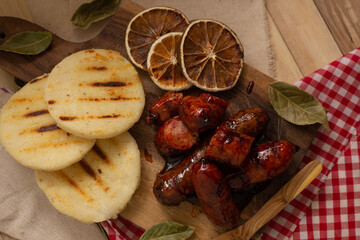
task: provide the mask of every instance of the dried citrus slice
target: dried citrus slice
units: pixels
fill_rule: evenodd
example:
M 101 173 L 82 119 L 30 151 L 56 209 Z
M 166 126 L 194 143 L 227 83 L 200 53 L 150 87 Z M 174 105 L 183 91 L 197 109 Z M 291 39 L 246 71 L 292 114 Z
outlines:
M 177 54 L 178 56 L 178 44 L 182 34 L 181 32 L 172 32 L 162 36 L 153 43 L 151 47 L 148 55 L 147 64 L 147 68 L 152 79 L 157 86 L 164 90 L 180 91 L 181 90 L 187 89 L 192 86 L 192 85 L 184 76 L 178 63 Z
M 185 31 L 180 43 L 180 64 L 183 72 L 188 81 L 200 88 L 209 91 L 220 91 L 229 89 L 235 86 L 242 71 L 244 58 L 243 48 L 241 43 L 233 32 L 228 27 L 221 23 L 213 20 L 198 20 L 191 23 Z
M 172 32 L 184 32 L 189 23 L 186 17 L 178 10 L 166 7 L 155 7 L 143 11 L 136 15 L 129 23 L 126 31 L 125 40 L 126 49 L 130 59 L 134 65 L 145 70 L 147 66 L 147 56 L 151 46 L 158 38 L 167 33 Z

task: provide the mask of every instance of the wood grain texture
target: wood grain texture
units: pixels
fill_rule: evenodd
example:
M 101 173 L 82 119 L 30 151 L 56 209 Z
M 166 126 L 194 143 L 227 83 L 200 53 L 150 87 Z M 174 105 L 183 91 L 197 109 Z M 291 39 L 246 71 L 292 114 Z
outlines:
M 342 56 L 342 54 L 338 46 L 312 0 L 267 0 L 266 5 L 269 12 L 285 42 L 291 52 L 303 75 L 307 75 Z
M 153 143 L 156 132 L 156 128 L 147 124 L 145 120 L 146 112 L 145 110 L 140 120 L 130 131 L 138 142 L 142 159 L 142 180 L 138 190 L 126 209 L 121 215 L 146 229 L 158 222 L 164 220 L 171 220 L 196 227 L 194 239 L 209 239 L 227 230 L 213 225 L 201 211 L 199 207 L 194 206 L 187 202 L 183 203 L 176 207 L 166 207 L 157 202 L 152 192 L 152 186 L 157 172 L 163 168 L 164 161 L 157 152 Z M 242 213 L 240 224 L 249 218 L 286 182 L 293 176 L 311 141 L 318 126 L 300 127 L 287 123 L 276 114 L 270 104 L 267 93 L 268 85 L 275 80 L 245 64 L 242 75 L 236 87 L 228 91 L 214 94 L 219 97 L 223 98 L 231 103 L 225 116 L 229 117 L 241 109 L 248 107 L 262 107 L 269 113 L 271 120 L 266 136 L 271 139 L 284 139 L 292 142 L 300 147 L 300 151 L 295 156 L 288 170 L 272 182 L 267 189 L 256 196 Z M 74 52 L 89 48 L 104 48 L 118 50 L 122 55 L 126 56 L 124 44 L 124 36 L 126 27 L 131 18 L 143 8 L 129 1 L 123 0 L 119 10 L 100 35 L 85 43 L 69 43 L 55 36 L 50 48 L 38 56 L 25 56 L 4 52 L 0 53 L 0 65 L 16 76 L 27 81 L 45 72 L 50 72 L 53 67 L 65 57 Z M 25 30 L 38 30 L 42 28 L 28 22 L 17 19 L 0 17 L 0 26 L 6 26 L 6 35 Z M 155 86 L 145 71 L 138 70 L 146 92 L 146 108 L 165 92 Z M 198 95 L 201 91 L 194 87 L 184 92 L 185 95 Z M 251 81 L 256 82 L 251 94 L 246 94 L 246 88 Z M 152 163 L 145 160 L 144 155 L 146 151 L 154 158 Z
M 314 0 L 317 7 L 323 18 L 330 30 L 339 47 L 343 54 L 345 54 L 354 49 L 360 47 L 360 1 L 356 0 Z
M 303 76 L 296 62 L 284 40 L 281 35 L 277 27 L 268 11 L 267 12 L 268 21 L 269 25 L 270 39 L 272 43 L 272 48 L 274 53 L 275 59 L 276 73 L 276 80 L 290 83 L 294 83 L 304 77 Z
M 33 18 L 29 9 L 29 7 L 27 3 L 27 1 L 21 0 L 0 0 L 0 15 L 3 16 L 8 16 L 8 14 L 9 14 L 14 17 L 18 17 L 32 22 L 33 20 Z

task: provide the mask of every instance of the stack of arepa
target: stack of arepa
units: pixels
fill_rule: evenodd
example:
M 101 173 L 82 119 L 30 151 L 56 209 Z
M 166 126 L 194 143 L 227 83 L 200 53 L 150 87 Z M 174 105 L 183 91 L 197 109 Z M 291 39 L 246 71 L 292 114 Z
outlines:
M 140 119 L 145 103 L 145 96 L 141 81 L 134 67 L 116 51 L 100 49 L 90 49 L 75 53 L 67 57 L 54 67 L 50 74 L 45 74 L 32 80 L 10 98 L 1 110 L 0 117 L 0 140 L 2 144 L 12 157 L 25 166 L 35 170 L 37 183 L 54 207 L 60 211 L 83 222 L 99 222 L 116 216 L 126 205 L 137 188 L 140 182 L 140 154 L 136 141 L 127 131 Z

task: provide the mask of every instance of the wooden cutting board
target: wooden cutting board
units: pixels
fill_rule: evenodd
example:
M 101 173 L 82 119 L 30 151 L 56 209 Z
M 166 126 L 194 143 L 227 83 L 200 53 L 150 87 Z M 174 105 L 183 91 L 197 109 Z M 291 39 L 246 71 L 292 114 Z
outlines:
M 146 103 L 145 110 L 140 120 L 130 131 L 137 141 L 141 152 L 142 164 L 142 180 L 139 188 L 121 215 L 145 229 L 160 221 L 171 220 L 195 227 L 195 233 L 192 239 L 209 239 L 227 230 L 216 226 L 209 221 L 199 206 L 185 202 L 175 207 L 167 207 L 158 203 L 152 192 L 152 186 L 157 172 L 163 168 L 165 161 L 157 152 L 154 145 L 154 139 L 156 132 L 156 128 L 146 123 L 145 119 L 149 105 L 165 93 L 154 84 L 145 71 L 137 69 L 143 83 L 146 94 Z M 284 139 L 292 142 L 300 147 L 287 171 L 277 178 L 273 180 L 265 190 L 255 196 L 243 212 L 240 223 L 252 216 L 279 188 L 293 176 L 316 132 L 318 126 L 301 127 L 290 124 L 279 117 L 270 105 L 267 92 L 268 85 L 275 80 L 246 64 L 245 65 L 238 84 L 232 89 L 224 92 L 213 94 L 231 102 L 225 115 L 229 117 L 241 109 L 249 107 L 260 107 L 266 110 L 272 119 L 265 135 L 272 140 Z M 26 56 L 0 51 L 0 67 L 8 71 L 18 78 L 26 81 L 51 71 L 53 67 L 65 57 L 82 49 L 95 48 L 113 49 L 118 51 L 127 58 L 124 41 L 127 24 L 136 13 L 144 9 L 128 0 L 124 0 L 118 11 L 99 35 L 91 40 L 83 43 L 71 43 L 63 40 L 54 35 L 51 45 L 47 50 L 37 56 Z M 45 29 L 21 19 L 8 17 L 0 17 L 0 44 L 15 33 L 26 31 L 37 31 Z M 197 95 L 203 91 L 194 87 L 184 92 L 184 95 Z M 249 95 L 246 90 L 250 82 L 254 82 L 254 88 Z

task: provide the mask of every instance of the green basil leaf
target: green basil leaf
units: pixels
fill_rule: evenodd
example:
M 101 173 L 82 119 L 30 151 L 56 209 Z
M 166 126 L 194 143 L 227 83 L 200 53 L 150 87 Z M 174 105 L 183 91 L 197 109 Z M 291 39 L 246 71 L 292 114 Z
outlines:
M 0 46 L 0 50 L 1 50 L 27 55 L 35 55 L 40 53 L 46 49 L 50 44 L 52 40 L 52 34 L 49 32 L 39 32 L 27 31 L 16 34 L 11 37 Z
M 187 239 L 193 234 L 194 230 L 194 228 L 190 226 L 185 226 L 178 223 L 169 221 L 165 221 L 155 225 L 150 228 L 141 236 L 140 240 L 183 240 Z
M 82 27 L 80 28 L 86 29 L 94 22 L 96 22 L 102 20 L 115 14 L 117 9 L 120 2 L 120 0 L 95 0 L 91 2 L 83 4 L 76 10 L 71 19 L 72 23 L 77 26 Z
M 297 125 L 307 125 L 316 123 L 320 123 L 324 126 L 330 131 L 325 108 L 322 105 L 315 97 L 310 94 L 291 84 L 279 81 L 269 84 L 269 88 L 268 92 L 271 104 L 275 110 L 281 117 L 290 122 Z

